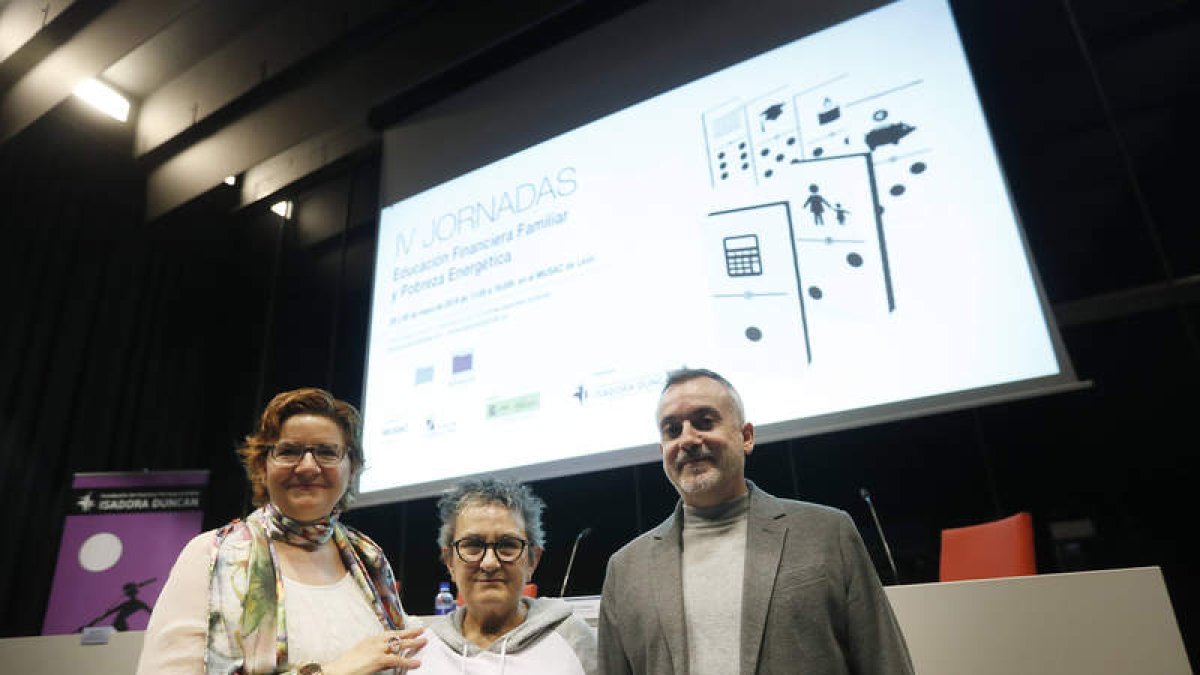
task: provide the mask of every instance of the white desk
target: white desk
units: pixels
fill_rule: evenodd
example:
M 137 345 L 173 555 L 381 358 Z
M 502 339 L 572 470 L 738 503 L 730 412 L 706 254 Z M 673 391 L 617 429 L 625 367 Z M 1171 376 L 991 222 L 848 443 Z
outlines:
M 886 591 L 907 640 L 918 675 L 1037 675 L 1041 674 L 1070 675 L 1190 675 L 1191 669 L 1159 567 L 1141 568 L 888 587 Z
M 1190 667 L 1160 570 L 1156 567 L 890 587 L 885 588 L 907 641 L 919 675 L 1190 675 Z M 115 633 L 107 646 L 82 646 L 78 635 L 0 639 L 0 666 L 4 672 L 31 674 L 88 673 L 92 675 L 130 675 L 135 669 L 142 642 L 142 632 Z M 573 604 L 584 619 L 598 607 L 598 598 L 580 598 Z
M 143 631 L 113 633 L 107 645 L 80 645 L 80 634 L 0 639 L 0 670 L 4 673 L 42 675 L 63 675 L 71 673 L 87 673 L 95 675 L 132 675 L 136 669 L 143 641 Z

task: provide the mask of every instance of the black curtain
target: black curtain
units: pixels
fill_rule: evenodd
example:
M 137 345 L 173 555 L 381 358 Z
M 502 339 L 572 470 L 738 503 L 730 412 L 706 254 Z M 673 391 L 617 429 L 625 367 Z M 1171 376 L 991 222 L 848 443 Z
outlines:
M 68 102 L 0 149 L 0 215 L 0 274 L 4 303 L 0 337 L 0 505 L 14 528 L 8 545 L 0 547 L 1 635 L 39 634 L 57 549 L 63 512 L 73 472 L 203 468 L 213 470 L 214 510 L 224 516 L 240 508 L 242 487 L 231 448 L 251 415 L 263 326 L 264 258 L 274 251 L 236 221 L 199 218 L 203 208 L 148 226 L 142 219 L 144 176 L 131 157 L 129 131 Z

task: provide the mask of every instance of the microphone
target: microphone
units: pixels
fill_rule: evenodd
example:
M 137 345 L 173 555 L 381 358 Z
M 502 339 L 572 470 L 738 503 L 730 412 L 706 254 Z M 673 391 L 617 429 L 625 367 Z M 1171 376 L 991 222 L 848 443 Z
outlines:
M 571 572 L 579 543 L 585 537 L 591 532 L 592 527 L 586 527 L 577 534 L 572 547 L 571 552 L 560 592 L 560 597 L 565 597 L 565 592 Z
M 860 495 L 868 506 L 876 528 L 881 540 L 895 582 L 899 584 L 899 575 L 887 540 L 883 530 L 869 491 L 865 488 L 860 488 Z

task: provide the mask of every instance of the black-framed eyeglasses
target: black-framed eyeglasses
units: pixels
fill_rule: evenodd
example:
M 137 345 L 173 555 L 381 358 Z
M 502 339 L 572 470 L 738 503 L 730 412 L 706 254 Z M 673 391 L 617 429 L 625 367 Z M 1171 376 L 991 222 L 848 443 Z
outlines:
M 452 546 L 460 559 L 467 563 L 477 563 L 483 560 L 489 547 L 493 550 L 498 560 L 505 563 L 511 563 L 519 559 L 528 545 L 527 541 L 514 537 L 502 537 L 494 542 L 487 542 L 475 537 L 467 537 L 452 542 Z
M 346 454 L 346 448 L 336 444 L 314 444 L 310 445 L 288 442 L 282 442 L 269 447 L 269 457 L 282 466 L 293 466 L 298 464 L 302 461 L 305 454 L 311 452 L 318 465 L 325 466 L 336 466 Z

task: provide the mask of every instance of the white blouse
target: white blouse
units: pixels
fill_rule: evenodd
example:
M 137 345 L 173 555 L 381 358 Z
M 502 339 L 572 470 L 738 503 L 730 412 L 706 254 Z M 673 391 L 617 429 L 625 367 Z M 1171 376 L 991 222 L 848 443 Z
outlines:
M 181 552 L 157 601 L 148 626 L 137 672 L 141 675 L 199 675 L 204 673 L 209 580 L 208 565 L 211 554 L 213 531 L 196 536 Z M 384 628 L 351 576 L 347 573 L 340 581 L 326 586 L 311 586 L 284 577 L 284 586 L 286 618 L 289 637 L 289 659 L 294 665 L 310 662 L 328 663 L 368 636 L 383 632 Z
M 294 665 L 315 662 L 327 664 L 367 637 L 383 632 L 384 628 L 351 575 L 347 574 L 332 585 L 317 586 L 306 584 L 284 577 L 285 614 L 287 623 L 289 659 Z

